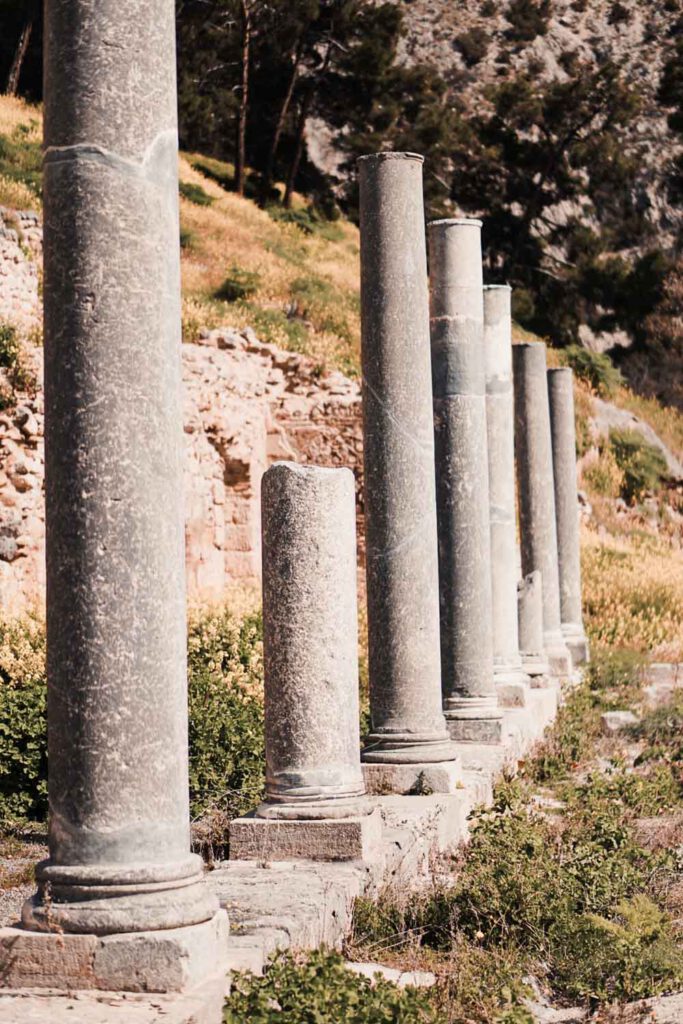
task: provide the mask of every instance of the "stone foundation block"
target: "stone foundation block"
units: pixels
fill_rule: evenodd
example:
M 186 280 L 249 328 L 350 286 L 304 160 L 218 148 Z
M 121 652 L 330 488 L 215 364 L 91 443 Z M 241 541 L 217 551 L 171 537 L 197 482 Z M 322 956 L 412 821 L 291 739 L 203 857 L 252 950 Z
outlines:
M 182 928 L 104 936 L 33 932 L 17 927 L 0 928 L 0 988 L 37 988 L 142 992 L 181 992 L 189 990 L 222 972 L 227 974 L 227 953 L 229 928 L 227 912 L 220 910 L 210 921 Z
M 230 860 L 248 860 L 262 862 L 300 860 L 333 861 L 376 861 L 382 858 L 382 820 L 380 811 L 376 809 L 367 815 L 347 818 L 315 820 L 264 819 L 249 815 L 230 822 Z
M 469 743 L 497 744 L 502 742 L 503 736 L 503 722 L 502 718 L 447 718 L 447 725 L 451 739 L 456 742 Z
M 431 763 L 403 764 L 363 763 L 362 768 L 367 793 L 371 795 L 395 794 L 410 795 L 423 795 L 447 793 L 453 793 L 462 787 L 462 767 L 460 759 L 450 761 Z
M 528 700 L 529 684 L 520 682 L 501 682 L 496 684 L 496 688 L 499 706 L 505 708 L 517 708 L 526 707 Z
M 587 638 L 584 636 L 565 636 L 565 642 L 570 652 L 573 665 L 576 666 L 587 664 L 589 661 L 589 650 Z

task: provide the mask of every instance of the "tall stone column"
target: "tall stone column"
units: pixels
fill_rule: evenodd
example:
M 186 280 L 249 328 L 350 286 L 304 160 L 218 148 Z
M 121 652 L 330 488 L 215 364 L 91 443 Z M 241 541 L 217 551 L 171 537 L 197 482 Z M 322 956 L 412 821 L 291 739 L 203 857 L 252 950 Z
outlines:
M 104 936 L 164 929 L 164 936 L 215 917 L 217 905 L 204 881 L 200 857 L 189 854 L 186 646 L 182 480 L 183 440 L 182 430 L 174 3 L 170 0 L 50 0 L 45 9 L 45 348 L 48 733 L 49 739 L 49 858 L 37 866 L 39 894 L 24 906 L 24 927 L 56 933 L 63 943 L 70 933 Z M 129 987 L 123 969 L 113 985 L 106 969 L 112 943 L 95 951 L 95 977 L 87 986 Z M 139 940 L 137 985 L 164 987 L 163 979 L 140 981 L 154 957 Z M 168 945 L 160 955 L 170 964 L 176 952 Z M 207 947 L 199 959 L 214 965 Z
M 438 517 L 442 679 L 445 713 L 452 738 L 465 741 L 496 742 L 501 738 L 502 713 L 499 708 L 493 673 L 492 600 L 482 274 L 480 220 L 448 219 L 429 224 L 431 295 L 431 336 Z
M 515 410 L 515 440 L 521 540 L 522 569 L 525 576 L 538 569 L 542 576 L 544 644 L 553 675 L 560 677 L 569 676 L 572 669 L 571 658 L 561 630 L 558 561 L 549 406 L 546 374 L 546 352 L 544 343 L 532 342 L 513 346 L 513 359 Z
M 386 152 L 359 159 L 360 196 L 362 348 L 366 535 L 371 731 L 362 755 L 364 761 L 380 763 L 433 762 L 454 759 L 442 709 L 439 645 L 438 569 L 427 274 L 422 183 L 422 158 L 413 154 Z
M 262 483 L 263 601 L 265 692 L 266 796 L 256 815 L 230 823 L 231 858 L 285 860 L 302 857 L 333 860 L 369 858 L 380 839 L 381 819 L 366 799 L 360 760 L 355 515 L 355 486 L 352 471 L 276 462 L 264 475 Z
M 484 286 L 484 339 L 486 382 L 486 416 L 488 448 L 490 535 L 491 539 L 494 677 L 501 697 L 508 692 L 516 694 L 518 702 L 523 702 L 529 679 L 523 669 L 519 646 L 517 596 L 517 559 L 514 442 L 514 405 L 512 375 L 511 288 L 507 285 Z
M 554 368 L 547 371 L 552 446 L 559 568 L 560 604 L 562 631 L 575 666 L 588 661 L 588 643 L 584 632 L 582 615 L 579 522 L 576 465 L 576 447 L 573 384 L 573 374 L 571 368 Z

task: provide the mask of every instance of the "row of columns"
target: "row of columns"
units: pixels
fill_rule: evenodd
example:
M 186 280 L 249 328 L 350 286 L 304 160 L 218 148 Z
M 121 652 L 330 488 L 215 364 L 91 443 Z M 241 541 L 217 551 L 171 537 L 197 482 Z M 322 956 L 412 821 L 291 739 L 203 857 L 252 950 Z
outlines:
M 49 858 L 36 869 L 40 892 L 25 904 L 22 923 L 28 930 L 99 935 L 187 928 L 214 918 L 218 908 L 189 849 L 176 116 L 173 4 L 168 0 L 95 4 L 91 0 L 52 0 L 46 10 L 45 213 L 45 352 L 49 785 Z M 547 654 L 557 674 L 571 668 L 561 628 L 579 653 L 582 643 L 570 377 L 551 377 L 552 435 L 543 345 L 515 348 L 515 411 L 524 593 L 521 638 L 517 628 L 508 289 L 483 289 L 478 221 L 441 221 L 430 226 L 431 320 L 422 193 L 422 158 L 389 152 L 360 160 L 362 340 L 371 728 L 362 756 L 368 764 L 426 764 L 456 760 L 454 740 L 498 741 L 502 731 L 495 678 L 508 682 Z M 263 478 L 267 791 L 259 816 L 298 819 L 347 817 L 367 810 L 359 758 L 353 481 L 349 472 L 277 464 Z M 537 636 L 539 583 L 543 582 L 543 638 Z

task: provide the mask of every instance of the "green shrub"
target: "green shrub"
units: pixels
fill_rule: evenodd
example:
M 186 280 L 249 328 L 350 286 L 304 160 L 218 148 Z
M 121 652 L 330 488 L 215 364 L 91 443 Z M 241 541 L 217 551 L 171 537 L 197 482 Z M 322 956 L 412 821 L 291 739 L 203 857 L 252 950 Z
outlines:
M 214 198 L 207 193 L 201 185 L 193 183 L 179 182 L 179 192 L 182 197 L 195 204 L 201 206 L 208 206 L 213 204 Z
M 7 379 L 10 386 L 10 391 L 4 394 L 4 407 L 14 404 L 15 396 L 15 391 L 33 391 L 36 386 L 36 380 L 31 370 L 27 367 L 17 329 L 13 324 L 0 322 L 0 367 L 7 371 Z
M 215 298 L 231 303 L 250 298 L 258 291 L 262 280 L 257 272 L 247 270 L 234 265 L 228 275 L 215 293 Z
M 46 715 L 45 637 L 42 625 L 31 620 L 21 623 L 0 623 L 0 828 L 27 821 L 43 821 L 47 814 L 47 750 Z
M 262 628 L 260 616 L 249 616 L 240 622 L 227 612 L 211 614 L 191 622 L 188 639 L 188 676 L 190 783 L 191 813 L 198 818 L 211 809 L 219 808 L 230 818 L 252 809 L 261 799 L 264 781 L 264 756 L 262 678 Z
M 313 205 L 288 209 L 276 204 L 266 206 L 267 212 L 273 220 L 294 225 L 307 235 L 317 235 L 329 241 L 336 242 L 341 241 L 344 236 L 342 227 L 335 222 L 338 217 L 338 213 L 334 213 L 334 219 L 329 219 L 321 214 Z
M 309 348 L 309 331 L 305 323 L 298 319 L 289 317 L 283 310 L 275 308 L 265 308 L 246 302 L 243 307 L 249 311 L 249 321 L 260 338 L 264 341 L 287 349 L 306 354 Z
M 618 904 L 616 918 L 609 919 L 593 914 L 580 915 L 557 922 L 550 933 L 555 951 L 553 966 L 555 981 L 567 997 L 602 1002 L 637 1000 L 679 987 L 683 982 L 683 961 L 669 919 L 647 896 L 639 895 Z
M 567 365 L 571 367 L 577 378 L 586 381 L 595 393 L 603 397 L 611 397 L 620 386 L 624 384 L 624 380 L 619 370 L 605 353 L 595 353 L 579 345 L 570 345 L 563 351 Z
M 633 502 L 643 497 L 646 491 L 657 491 L 669 475 L 666 461 L 661 451 L 645 439 L 640 432 L 626 428 L 622 429 L 612 428 L 609 434 L 610 446 L 617 464 L 623 474 L 622 496 L 626 501 Z
M 508 9 L 506 16 L 512 27 L 509 32 L 510 38 L 515 41 L 532 41 L 536 36 L 546 34 L 552 9 L 550 0 L 512 0 Z
M 455 38 L 454 44 L 462 55 L 466 65 L 470 67 L 474 66 L 482 60 L 486 55 L 488 49 L 489 37 L 485 30 L 480 26 L 474 26 L 474 27 L 462 33 Z
M 373 981 L 348 970 L 340 953 L 319 950 L 305 954 L 278 953 L 270 960 L 263 977 L 247 974 L 232 974 L 232 990 L 224 1010 L 224 1024 L 282 1024 L 401 1024 L 437 1024 L 437 1014 L 430 1004 L 430 995 L 414 988 L 401 989 L 380 977 Z

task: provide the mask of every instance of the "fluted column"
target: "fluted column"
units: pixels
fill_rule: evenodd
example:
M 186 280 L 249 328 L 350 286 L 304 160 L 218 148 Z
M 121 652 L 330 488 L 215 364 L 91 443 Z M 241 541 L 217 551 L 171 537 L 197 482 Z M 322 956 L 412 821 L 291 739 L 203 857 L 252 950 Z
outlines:
M 368 762 L 431 762 L 454 759 L 441 704 L 437 543 L 426 252 L 422 187 L 422 158 L 413 154 L 391 152 L 360 158 L 361 292 L 364 456 L 371 732 L 362 756 Z
M 525 576 L 538 569 L 542 576 L 544 645 L 553 674 L 558 677 L 567 677 L 572 671 L 571 658 L 561 630 L 558 557 L 550 421 L 546 372 L 546 349 L 542 342 L 530 342 L 513 346 L 513 360 L 515 403 L 515 440 L 520 522 L 522 569 Z
M 451 736 L 457 740 L 491 742 L 501 739 L 501 718 L 493 674 L 492 601 L 482 275 L 480 220 L 448 219 L 429 224 L 431 299 L 431 333 L 438 516 L 442 678 L 445 711 Z
M 24 906 L 23 923 L 29 929 L 102 935 L 173 928 L 209 920 L 218 907 L 204 883 L 200 858 L 190 854 L 188 780 L 182 428 L 174 5 L 172 0 L 49 0 L 45 20 L 45 93 L 44 234 L 48 733 L 49 741 L 49 858 L 37 866 L 39 895 Z
M 572 369 L 564 367 L 548 369 L 548 388 L 552 444 L 559 567 L 560 601 L 562 630 L 574 664 L 578 664 L 588 661 L 588 642 L 584 632 L 582 616 L 579 522 L 576 463 L 576 444 Z
M 512 373 L 511 288 L 505 285 L 490 285 L 484 287 L 484 338 L 486 381 L 486 415 L 488 444 L 489 500 L 491 544 L 494 677 L 501 694 L 507 690 L 514 690 L 521 696 L 530 679 L 523 670 L 519 647 L 517 596 L 517 565 L 514 448 L 514 406 Z

